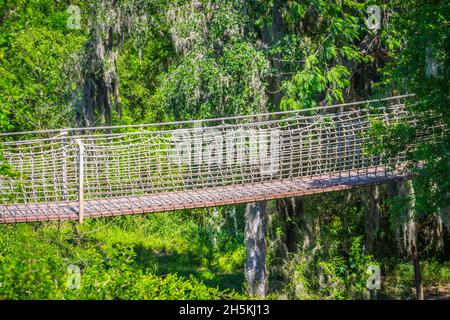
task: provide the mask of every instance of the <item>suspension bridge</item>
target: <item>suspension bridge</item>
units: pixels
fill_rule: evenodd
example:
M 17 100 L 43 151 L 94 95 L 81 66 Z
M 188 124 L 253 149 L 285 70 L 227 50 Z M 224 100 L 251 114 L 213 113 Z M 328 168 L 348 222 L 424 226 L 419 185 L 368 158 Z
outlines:
M 0 177 L 0 223 L 10 223 L 61 220 L 82 220 L 89 218 L 200 208 L 245 203 L 348 189 L 408 177 L 406 158 L 407 146 L 395 155 L 377 154 L 370 151 L 372 127 L 376 124 L 388 126 L 401 123 L 412 127 L 418 123 L 405 106 L 411 95 L 393 97 L 299 110 L 211 119 L 161 123 L 155 124 L 50 130 L 0 134 L 4 162 L 12 173 Z M 425 129 L 423 139 L 428 138 Z

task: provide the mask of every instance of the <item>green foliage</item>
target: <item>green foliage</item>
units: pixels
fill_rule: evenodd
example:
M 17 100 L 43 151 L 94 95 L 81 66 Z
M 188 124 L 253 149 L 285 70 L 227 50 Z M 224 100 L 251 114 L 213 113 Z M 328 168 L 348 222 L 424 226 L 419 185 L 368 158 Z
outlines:
M 12 177 L 17 176 L 17 173 L 13 171 L 11 165 L 7 163 L 5 163 L 4 158 L 3 152 L 1 144 L 0 145 L 0 177 Z
M 282 261 L 277 257 L 279 251 L 274 252 L 275 244 L 283 240 L 283 235 L 277 234 L 275 239 L 271 239 L 269 255 L 271 268 L 280 274 L 273 275 L 276 283 L 277 277 L 281 279 L 280 288 L 281 295 L 288 298 L 301 299 L 367 299 L 369 293 L 366 287 L 366 283 L 369 276 L 367 270 L 369 266 L 381 266 L 378 259 L 364 251 L 364 237 L 360 235 L 364 220 L 363 210 L 354 203 L 348 200 L 349 194 L 341 193 L 318 195 L 304 199 L 304 212 L 299 214 L 303 216 L 302 220 L 296 222 L 295 227 L 298 234 L 297 251 L 289 254 Z
M 400 152 L 405 152 L 410 153 L 414 147 L 413 140 L 415 132 L 413 127 L 405 123 L 398 123 L 390 125 L 385 125 L 379 120 L 372 120 L 368 133 L 369 138 L 365 147 L 366 148 L 365 152 L 369 155 L 375 155 L 381 157 L 382 160 L 388 162 L 388 160 L 399 156 Z
M 208 239 L 203 238 L 201 228 L 182 215 L 175 213 L 171 215 L 160 215 L 144 217 L 128 217 L 115 219 L 111 221 L 90 221 L 81 227 L 78 234 L 74 233 L 70 223 L 64 223 L 59 227 L 52 223 L 43 223 L 32 225 L 1 226 L 0 241 L 0 299 L 212 299 L 241 298 L 235 291 L 224 290 L 223 283 L 228 287 L 234 286 L 227 281 L 235 281 L 235 286 L 240 290 L 239 281 L 243 280 L 240 276 L 233 280 L 224 274 L 222 279 L 220 267 L 230 263 L 216 260 L 227 256 L 239 264 L 222 271 L 234 272 L 238 268 L 242 268 L 242 246 L 230 248 L 222 244 L 223 251 L 211 251 L 211 244 Z M 77 266 L 81 269 L 81 289 L 71 289 L 66 284 L 72 274 L 67 272 L 69 264 Z M 219 266 L 219 270 L 213 274 L 208 270 L 214 270 L 215 266 Z
M 394 50 L 390 51 L 391 62 L 383 69 L 384 81 L 378 85 L 388 91 L 394 90 L 412 92 L 416 94 L 417 102 L 410 105 L 410 110 L 414 112 L 420 128 L 436 128 L 430 132 L 432 139 L 422 139 L 417 132 L 410 128 L 408 137 L 401 132 L 392 134 L 393 139 L 397 138 L 404 143 L 415 144 L 416 148 L 410 152 L 409 158 L 414 165 L 413 172 L 418 173 L 416 193 L 417 210 L 424 214 L 432 214 L 437 212 L 440 207 L 446 207 L 450 205 L 449 163 L 450 137 L 449 131 L 450 115 L 448 105 L 449 97 L 449 79 L 450 61 L 448 55 L 450 47 L 448 28 L 450 17 L 450 4 L 446 1 L 435 1 L 431 2 L 419 0 L 395 3 L 400 8 L 393 16 L 388 30 L 390 37 L 386 40 L 392 48 L 398 48 L 402 51 Z
M 363 38 L 367 31 L 364 27 L 363 15 L 361 15 L 361 9 L 365 8 L 367 2 L 347 1 L 330 1 L 317 0 L 306 3 L 299 3 L 295 1 L 286 1 L 282 8 L 283 16 L 289 33 L 280 40 L 270 52 L 277 55 L 276 59 L 281 60 L 286 71 L 293 73 L 292 78 L 282 82 L 282 88 L 285 94 L 281 103 L 281 109 L 300 109 L 314 106 L 318 103 L 324 103 L 343 102 L 345 91 L 350 85 L 350 71 L 348 67 L 371 61 L 372 57 L 356 46 L 355 42 Z M 300 25 L 301 32 L 298 31 Z
M 10 5 L 3 18 L 5 20 L 0 29 L 0 131 L 28 130 L 66 125 L 72 119 L 73 109 L 72 97 L 76 80 L 76 54 L 80 49 L 84 40 L 83 36 L 77 33 L 69 33 L 65 26 L 66 16 L 66 8 L 60 1 L 55 8 L 54 1 L 46 1 L 42 0 L 29 3 L 20 1 Z
M 413 266 L 409 263 L 398 263 L 397 261 L 387 260 L 386 262 L 385 273 L 388 275 L 384 282 L 384 292 L 387 297 L 396 297 L 404 299 L 413 299 L 415 295 L 411 288 L 414 288 L 414 273 Z M 432 260 L 421 262 L 421 269 L 423 285 L 430 288 L 437 289 L 438 292 L 442 290 L 447 292 L 450 281 L 450 265 L 448 262 L 443 264 L 432 259 Z M 435 292 L 431 292 L 431 294 L 435 294 Z
M 285 289 L 287 294 L 296 298 L 303 299 L 362 299 L 367 298 L 369 293 L 366 285 L 369 275 L 367 272 L 369 266 L 379 266 L 379 262 L 375 261 L 373 257 L 364 254 L 362 250 L 362 237 L 357 237 L 353 239 L 347 256 L 336 250 L 332 249 L 327 252 L 322 250 L 317 250 L 311 253 L 308 257 L 304 256 L 298 260 L 293 271 L 293 275 L 292 284 Z
M 4 161 L 3 148 L 2 144 L 0 142 L 0 179 L 10 179 L 11 183 L 15 184 L 16 190 L 17 192 L 21 192 L 21 190 L 23 190 L 20 185 L 16 183 L 14 179 L 20 176 L 20 173 L 16 172 L 11 166 L 10 164 Z M 9 203 L 14 201 L 14 195 L 6 193 L 5 194 L 3 190 L 1 195 L 0 204 L 4 204 L 2 203 L 7 202 Z
M 261 51 L 252 43 L 256 40 L 251 35 L 244 32 L 243 28 L 248 22 L 246 8 L 242 1 L 219 1 L 211 6 L 207 5 L 196 7 L 194 2 L 172 7 L 168 14 L 171 33 L 174 45 L 179 54 L 179 62 L 173 65 L 166 74 L 161 75 L 161 85 L 156 93 L 154 103 L 171 112 L 178 119 L 204 118 L 238 114 L 247 114 L 257 110 L 262 110 L 266 108 L 265 85 L 261 81 L 268 73 L 268 63 Z
M 155 93 L 160 83 L 159 74 L 164 71 L 171 57 L 172 51 L 171 44 L 167 35 L 164 37 L 156 37 L 150 40 L 141 48 L 135 48 L 129 44 L 125 46 L 123 53 L 119 56 L 118 67 L 119 78 L 121 82 L 121 103 L 123 112 L 121 122 L 125 124 L 139 123 L 140 122 L 151 123 L 171 119 L 166 113 L 166 109 L 155 103 Z

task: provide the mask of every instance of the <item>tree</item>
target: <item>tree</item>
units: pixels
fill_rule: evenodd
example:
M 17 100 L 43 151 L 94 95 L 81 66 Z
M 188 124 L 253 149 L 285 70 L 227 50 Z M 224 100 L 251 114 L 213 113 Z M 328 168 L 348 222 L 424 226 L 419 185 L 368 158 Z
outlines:
M 74 109 L 76 93 L 78 53 L 85 38 L 82 33 L 77 31 L 69 32 L 66 26 L 67 12 L 65 3 L 46 0 L 38 1 L 9 1 L 0 8 L 0 131 L 44 129 L 53 127 L 68 126 L 74 123 Z
M 120 100 L 117 64 L 119 51 L 123 46 L 125 41 L 132 37 L 136 41 L 145 42 L 150 28 L 154 27 L 153 22 L 150 17 L 150 1 L 142 0 L 129 0 L 125 1 L 111 0 L 94 1 L 88 6 L 89 12 L 89 22 L 88 41 L 84 44 L 82 67 L 82 89 L 80 102 L 77 106 L 77 121 L 80 126 L 91 126 L 105 124 L 110 126 L 113 122 L 113 110 L 119 120 L 122 116 L 122 108 Z
M 267 102 L 264 79 L 268 72 L 268 63 L 256 43 L 252 32 L 247 30 L 251 25 L 249 18 L 247 1 L 230 1 L 174 1 L 167 11 L 167 20 L 174 47 L 177 53 L 176 62 L 162 78 L 161 85 L 156 93 L 154 101 L 155 105 L 161 105 L 177 119 L 203 118 L 241 114 L 246 114 L 265 110 Z
M 248 204 L 246 207 L 245 221 L 246 220 L 245 234 L 246 248 L 246 269 L 245 274 L 248 286 L 248 294 L 253 297 L 265 298 L 268 290 L 268 273 L 266 263 L 266 247 L 267 215 L 267 203 L 263 201 Z
M 397 13 L 392 18 L 390 26 L 394 38 L 388 41 L 398 44 L 400 50 L 391 51 L 391 61 L 384 71 L 384 87 L 389 91 L 395 90 L 415 93 L 418 101 L 410 105 L 410 110 L 420 122 L 417 126 L 407 131 L 400 130 L 392 134 L 392 139 L 415 146 L 409 155 L 409 159 L 412 163 L 411 171 L 419 174 L 416 193 L 417 211 L 426 214 L 436 214 L 439 208 L 444 208 L 450 206 L 450 179 L 449 174 L 450 152 L 450 136 L 449 132 L 450 112 L 448 105 L 450 95 L 449 86 L 449 68 L 450 60 L 448 55 L 450 44 L 449 35 L 447 31 L 450 17 L 450 4 L 445 1 L 430 1 L 415 0 L 406 3 L 402 2 Z M 419 132 L 425 128 L 433 128 L 430 139 L 422 139 Z
M 384 80 L 381 84 L 384 89 L 389 92 L 395 91 L 412 92 L 416 94 L 416 101 L 407 107 L 417 121 L 415 126 L 400 124 L 390 128 L 385 128 L 385 152 L 394 154 L 400 150 L 409 150 L 407 157 L 410 163 L 409 168 L 410 173 L 416 174 L 413 184 L 409 183 L 398 193 L 405 199 L 414 199 L 412 209 L 400 207 L 400 221 L 404 221 L 404 225 L 408 246 L 407 252 L 414 264 L 417 298 L 423 300 L 419 261 L 419 243 L 417 238 L 421 231 L 418 222 L 430 219 L 437 221 L 449 221 L 447 208 L 450 204 L 450 179 L 449 175 L 450 157 L 450 136 L 449 132 L 450 112 L 448 107 L 449 97 L 449 59 L 448 54 L 450 47 L 448 28 L 450 21 L 450 4 L 445 1 L 428 1 L 416 0 L 396 3 L 396 13 L 392 15 L 387 33 L 391 36 L 386 38 L 387 45 L 395 50 L 390 51 L 390 62 L 383 70 Z M 422 136 L 423 130 L 427 131 L 427 139 Z M 443 233 L 438 231 L 439 236 L 443 238 Z M 435 227 L 441 225 L 436 222 Z

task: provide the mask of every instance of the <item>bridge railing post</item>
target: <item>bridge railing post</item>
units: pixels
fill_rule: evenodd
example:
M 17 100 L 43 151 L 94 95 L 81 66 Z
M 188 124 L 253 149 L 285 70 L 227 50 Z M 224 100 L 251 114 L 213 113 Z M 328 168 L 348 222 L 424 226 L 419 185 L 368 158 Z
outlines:
M 68 188 L 67 167 L 67 153 L 68 143 L 67 139 L 68 133 L 69 132 L 65 131 L 61 133 L 62 139 L 62 199 L 63 201 L 67 201 L 69 200 L 68 193 Z
M 79 213 L 79 219 L 78 219 L 80 224 L 83 223 L 84 209 L 84 146 L 82 140 L 83 139 L 75 139 L 75 143 L 77 144 L 78 148 L 78 168 L 79 166 L 78 175 L 78 193 Z

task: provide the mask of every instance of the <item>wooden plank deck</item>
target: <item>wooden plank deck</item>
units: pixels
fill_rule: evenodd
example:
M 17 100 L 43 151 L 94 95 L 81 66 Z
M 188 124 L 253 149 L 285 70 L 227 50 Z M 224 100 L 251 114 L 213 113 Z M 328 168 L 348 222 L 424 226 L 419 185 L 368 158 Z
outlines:
M 327 174 L 319 176 L 290 179 L 219 187 L 204 189 L 156 193 L 147 195 L 99 199 L 84 199 L 84 219 L 89 218 L 106 217 L 190 209 L 237 204 L 307 195 L 344 190 L 368 185 L 384 183 L 390 180 L 408 178 L 397 174 L 387 173 L 379 168 L 362 169 L 344 172 Z M 72 220 L 78 220 L 78 201 L 70 202 L 36 203 L 5 205 L 0 205 L 0 223 L 17 223 L 43 221 Z

